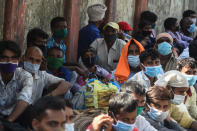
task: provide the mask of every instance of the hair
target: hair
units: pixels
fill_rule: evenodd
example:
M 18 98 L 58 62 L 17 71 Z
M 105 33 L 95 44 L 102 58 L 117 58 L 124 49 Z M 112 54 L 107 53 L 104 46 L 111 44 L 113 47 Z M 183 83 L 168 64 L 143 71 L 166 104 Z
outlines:
M 183 29 L 185 25 L 191 21 L 189 17 L 184 17 L 186 18 L 181 19 L 180 24 L 181 29 Z
M 148 49 L 142 52 L 139 57 L 140 57 L 140 62 L 143 63 L 144 63 L 144 62 L 149 56 L 151 59 L 152 60 L 157 60 L 155 59 L 159 58 L 159 54 L 158 51 L 152 48 Z
M 145 26 L 150 25 L 152 25 L 152 23 L 146 20 L 141 20 L 143 21 L 140 21 L 138 25 L 139 29 L 141 29 L 142 30 Z
M 130 94 L 122 92 L 118 93 L 113 97 L 109 100 L 109 107 L 108 111 L 111 112 L 115 113 L 113 114 L 116 115 L 121 113 L 121 111 L 128 112 L 132 112 L 136 110 L 137 108 L 137 101 L 135 100 L 134 99 Z
M 43 39 L 48 39 L 49 35 L 41 29 L 39 28 L 34 28 L 30 30 L 27 35 L 27 46 L 30 44 L 34 43 L 37 37 L 41 37 Z
M 33 106 L 32 121 L 33 119 L 37 119 L 37 120 L 41 121 L 45 114 L 45 112 L 47 109 L 56 110 L 65 110 L 65 103 L 58 97 L 51 96 L 47 96 L 45 97 L 44 97 L 38 100 Z
M 13 52 L 18 59 L 21 55 L 21 50 L 19 46 L 16 42 L 9 40 L 1 40 L 0 43 L 0 57 L 6 49 L 7 50 L 8 50 Z
M 50 26 L 51 28 L 55 28 L 56 24 L 60 22 L 65 22 L 67 20 L 63 17 L 58 17 L 60 16 L 53 18 L 51 21 Z
M 53 50 L 57 50 L 62 52 L 63 56 L 62 56 L 63 58 L 64 54 L 63 50 L 56 46 L 49 48 L 47 52 L 47 57 L 50 51 L 51 52 Z
M 174 25 L 175 27 L 177 20 L 177 18 L 175 18 L 169 17 L 171 18 L 167 18 L 164 22 L 164 26 L 165 30 L 171 30 Z
M 25 52 L 25 56 L 27 56 L 27 54 L 28 54 L 30 49 L 36 50 L 40 52 L 43 57 L 43 52 L 42 51 L 39 47 L 35 46 L 30 46 L 29 48 L 28 46 Z
M 65 102 L 65 106 L 70 108 L 73 109 L 73 104 L 70 100 L 66 99 Z
M 127 82 L 122 85 L 120 89 L 121 92 L 125 92 L 130 94 L 132 93 L 142 96 L 146 95 L 145 94 L 145 88 L 141 87 L 143 86 L 138 83 L 139 82 L 133 81 L 129 81 L 131 82 Z
M 138 32 L 133 34 L 133 38 L 134 38 L 138 41 L 140 42 L 144 40 L 145 40 L 145 36 L 142 35 L 142 33 Z
M 84 57 L 85 53 L 88 52 L 93 52 L 95 55 L 96 57 L 97 54 L 95 49 L 91 47 L 87 46 L 89 47 L 86 47 L 82 50 L 81 55 L 81 57 Z
M 190 17 L 190 15 L 195 14 L 196 14 L 196 12 L 192 10 L 187 10 L 183 12 L 183 18 L 188 17 Z
M 188 66 L 193 69 L 197 68 L 197 63 L 194 58 L 184 58 L 180 60 L 177 65 L 177 70 L 181 71 L 183 67 Z
M 197 37 L 196 39 L 192 41 L 189 45 L 189 56 L 195 59 L 196 61 L 197 59 Z
M 165 87 L 157 86 L 152 86 L 154 87 L 150 87 L 147 92 L 146 95 L 146 102 L 149 104 L 155 100 L 170 100 L 171 99 L 171 95 L 169 91 Z
M 158 17 L 157 16 L 154 12 L 149 11 L 145 11 L 141 13 L 140 17 L 140 21 L 145 20 L 150 21 L 152 23 L 156 22 Z

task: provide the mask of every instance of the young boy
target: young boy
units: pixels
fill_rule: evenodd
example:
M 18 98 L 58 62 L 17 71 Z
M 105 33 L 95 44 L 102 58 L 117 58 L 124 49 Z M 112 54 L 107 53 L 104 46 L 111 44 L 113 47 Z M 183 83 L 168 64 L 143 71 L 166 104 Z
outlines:
M 152 87 L 155 81 L 156 81 L 159 76 L 159 75 L 163 74 L 163 70 L 161 66 L 158 52 L 154 49 L 150 49 L 146 50 L 140 54 L 140 60 L 142 71 L 141 71 L 137 73 L 131 78 L 127 81 L 136 81 L 142 85 L 145 88 L 146 92 L 151 85 Z
M 47 49 L 48 49 L 55 46 L 59 47 L 62 51 L 63 50 L 64 61 L 65 63 L 66 55 L 66 45 L 64 41 L 66 37 L 68 34 L 67 25 L 66 21 L 64 17 L 56 17 L 52 19 L 50 24 L 51 28 L 52 36 L 47 42 Z
M 170 101 L 169 110 L 169 116 L 175 120 L 178 124 L 184 128 L 188 129 L 197 130 L 197 121 L 196 121 L 190 117 L 192 116 L 189 115 L 187 110 L 183 110 L 182 107 L 179 106 L 184 103 L 185 98 L 185 94 L 186 94 L 189 88 L 188 82 L 186 78 L 183 73 L 180 72 L 175 70 L 171 70 L 171 71 L 166 72 L 162 77 L 158 79 L 155 83 L 156 86 L 160 86 L 166 88 L 170 93 L 172 97 Z
M 96 64 L 97 56 L 96 52 L 93 48 L 89 47 L 85 49 L 82 52 L 82 63 L 88 75 L 88 79 L 95 78 L 105 82 L 105 81 L 109 81 L 111 79 L 111 75 L 108 71 L 101 67 L 97 65 Z M 85 81 L 86 78 L 85 78 L 81 76 L 79 76 L 77 80 L 78 84 L 82 86 L 85 85 L 86 82 Z
M 197 61 L 196 63 L 195 59 L 191 58 L 185 58 L 179 61 L 181 62 L 178 63 L 177 70 L 178 70 L 184 74 L 188 81 L 189 87 L 189 91 L 188 89 L 187 94 L 185 98 L 185 104 L 189 113 L 191 116 L 193 118 L 197 120 L 197 109 L 196 100 L 197 102 L 196 97 L 196 91 L 194 87 L 194 85 L 196 82 L 197 78 L 196 74 L 197 74 L 196 72 L 197 68 Z
M 114 97 L 110 99 L 109 104 L 109 106 L 108 115 L 100 115 L 94 118 L 93 122 L 92 123 L 87 130 L 99 131 L 103 129 L 104 129 L 107 131 L 138 131 L 138 130 L 135 125 L 135 123 L 137 115 L 137 102 L 130 94 L 121 92 L 119 93 L 117 93 Z
M 153 86 L 155 87 L 150 87 L 147 92 L 146 97 L 146 108 L 142 113 L 142 117 L 143 115 L 146 119 L 146 120 L 150 122 L 150 124 L 160 131 L 183 131 L 185 130 L 176 123 L 177 122 L 172 121 L 170 117 L 168 117 L 169 111 L 169 105 L 170 105 L 169 101 L 171 98 L 171 96 L 169 92 L 166 88 L 158 86 Z
M 150 124 L 144 117 L 140 115 L 142 111 L 143 111 L 145 107 L 145 102 L 146 100 L 145 95 L 146 97 L 145 90 L 139 83 L 138 83 L 134 81 L 130 81 L 132 82 L 127 82 L 122 86 L 121 87 L 120 91 L 123 92 L 129 93 L 135 100 L 137 100 L 138 105 L 137 110 L 137 115 L 138 115 L 136 119 L 136 127 L 137 127 L 139 131 L 157 131 L 154 127 L 150 125 Z

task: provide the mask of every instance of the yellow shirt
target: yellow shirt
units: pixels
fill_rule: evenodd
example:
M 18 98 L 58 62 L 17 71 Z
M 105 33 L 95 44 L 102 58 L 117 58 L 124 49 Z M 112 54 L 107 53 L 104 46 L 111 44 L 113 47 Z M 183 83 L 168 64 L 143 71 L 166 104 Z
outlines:
M 178 124 L 184 128 L 188 129 L 188 127 L 189 129 L 193 121 L 196 121 L 190 117 L 186 112 L 181 112 L 177 106 L 173 104 L 170 104 L 169 109 L 170 112 L 169 113 L 171 118 L 172 118 L 176 121 L 177 121 Z
M 187 97 L 185 104 L 189 113 L 190 114 L 192 118 L 197 120 L 197 112 L 196 97 L 196 92 L 194 87 L 192 87 L 194 86 L 190 87 L 192 94 L 191 98 L 188 94 L 186 97 Z

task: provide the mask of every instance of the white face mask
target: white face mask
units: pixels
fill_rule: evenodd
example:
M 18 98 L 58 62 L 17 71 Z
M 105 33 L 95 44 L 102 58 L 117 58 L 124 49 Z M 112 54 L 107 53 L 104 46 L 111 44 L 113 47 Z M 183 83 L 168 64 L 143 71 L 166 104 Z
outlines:
M 195 24 L 196 24 L 197 19 L 195 18 L 191 18 L 191 19 L 194 25 Z
M 74 123 L 66 123 L 65 126 L 65 131 L 74 131 Z
M 148 113 L 149 117 L 156 121 L 160 122 L 164 121 L 167 117 L 169 113 L 169 110 L 165 112 L 163 112 L 157 109 L 153 108 L 149 105 L 147 106 L 151 109 L 150 110 Z
M 184 103 L 185 98 L 186 97 L 182 95 L 178 95 L 174 94 L 174 99 L 170 101 L 172 102 L 172 103 L 176 105 L 181 105 L 179 104 Z

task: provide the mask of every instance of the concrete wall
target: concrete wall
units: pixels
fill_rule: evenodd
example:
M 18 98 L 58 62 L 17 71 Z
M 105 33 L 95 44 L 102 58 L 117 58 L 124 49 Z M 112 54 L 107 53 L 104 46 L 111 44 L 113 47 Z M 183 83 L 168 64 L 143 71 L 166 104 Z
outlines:
M 50 33 L 50 21 L 53 17 L 58 16 L 63 16 L 63 12 L 64 0 L 26 0 L 26 7 L 27 5 L 26 12 L 25 37 L 24 35 L 25 38 L 28 31 L 28 30 L 34 27 L 39 27 L 46 31 L 46 32 Z M 184 10 L 189 8 L 197 11 L 197 1 L 195 0 L 148 0 L 148 10 L 150 10 L 154 12 L 158 15 L 158 19 L 156 31 L 158 32 L 162 32 L 164 31 L 163 26 L 163 21 L 168 17 L 177 17 L 180 21 L 182 14 Z M 135 0 L 117 0 L 117 3 L 116 22 L 121 21 L 127 21 L 132 27 L 133 23 L 133 19 L 135 7 Z M 86 25 L 88 21 L 88 17 L 86 12 L 89 5 L 96 3 L 105 3 L 105 0 L 81 0 L 81 6 L 80 27 L 82 27 Z M 5 2 L 7 0 L 0 0 L 0 39 L 2 38 L 3 26 L 3 21 Z
M 65 0 L 26 0 L 26 5 L 27 7 L 26 12 L 26 16 L 25 33 L 25 37 L 29 29 L 31 29 L 35 27 L 38 27 L 44 30 L 50 34 L 50 22 L 53 17 L 59 16 L 63 16 L 63 1 Z
M 126 21 L 127 22 L 132 26 L 133 26 L 134 17 L 135 5 L 135 0 L 117 0 L 117 9 L 116 18 L 116 22 L 122 21 Z
M 133 18 L 135 7 L 134 9 L 135 5 L 135 0 L 117 0 L 117 6 L 116 19 L 115 21 L 117 22 L 122 21 L 126 21 L 130 24 L 131 24 L 132 27 L 133 23 Z M 81 28 L 85 26 L 86 24 L 87 26 L 88 21 L 87 8 L 88 6 L 93 4 L 96 3 L 105 3 L 105 0 L 81 0 L 81 10 L 80 8 L 81 13 L 80 20 L 81 18 L 80 25 Z
M 80 21 L 81 19 L 80 24 L 80 28 L 81 28 L 88 24 L 88 18 L 87 11 L 87 7 L 93 4 L 98 3 L 103 3 L 104 5 L 105 1 L 106 0 L 81 0 L 80 16 Z

